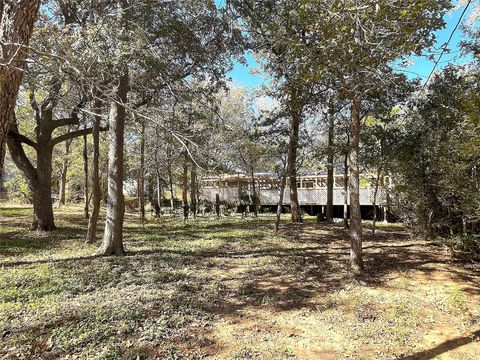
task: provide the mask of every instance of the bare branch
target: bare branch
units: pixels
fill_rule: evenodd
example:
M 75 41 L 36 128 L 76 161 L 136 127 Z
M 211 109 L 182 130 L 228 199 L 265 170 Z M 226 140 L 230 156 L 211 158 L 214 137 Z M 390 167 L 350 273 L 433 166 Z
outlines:
M 91 134 L 93 129 L 91 128 L 86 128 L 88 129 L 84 129 L 78 130 L 61 135 L 49 141 L 53 145 L 55 145 L 64 141 L 78 137 Z M 109 127 L 101 127 L 100 130 L 102 132 L 107 131 Z
M 77 118 L 67 117 L 69 118 L 65 118 L 54 120 L 53 119 L 52 124 L 53 128 L 56 128 L 69 125 L 78 125 L 79 123 L 79 119 Z

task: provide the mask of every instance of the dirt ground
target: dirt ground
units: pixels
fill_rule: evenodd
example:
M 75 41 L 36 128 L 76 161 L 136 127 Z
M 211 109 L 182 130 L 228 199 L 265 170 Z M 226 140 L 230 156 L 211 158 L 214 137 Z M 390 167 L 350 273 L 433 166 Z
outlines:
M 452 259 L 449 252 L 438 246 L 411 238 L 403 231 L 381 230 L 374 241 L 371 235 L 366 236 L 365 249 L 367 273 L 359 278 L 350 275 L 348 264 L 348 245 L 344 231 L 336 226 L 304 225 L 294 229 L 286 225 L 283 230 L 295 244 L 307 241 L 316 245 L 274 253 L 288 270 L 279 272 L 277 264 L 273 269 L 262 265 L 242 267 L 240 264 L 228 272 L 233 274 L 224 281 L 243 296 L 238 309 L 227 308 L 220 324 L 215 327 L 215 336 L 222 340 L 217 356 L 221 358 L 239 354 L 246 358 L 270 358 L 283 351 L 282 357 L 295 357 L 304 359 L 383 358 L 412 359 L 480 359 L 480 282 L 474 266 Z M 238 279 L 246 279 L 247 285 L 240 285 Z M 246 257 L 263 256 L 261 252 Z M 299 273 L 291 272 L 294 267 Z
M 272 217 L 263 215 L 258 219 L 225 218 L 219 221 L 212 218 L 202 218 L 185 223 L 167 217 L 157 220 L 151 219 L 145 228 L 138 224 L 138 214 L 128 214 L 125 232 L 126 245 L 129 255 L 123 258 L 94 258 L 89 255 L 96 248 L 83 246 L 85 226 L 80 209 L 67 208 L 57 214 L 60 230 L 47 235 L 32 233 L 27 230 L 31 209 L 4 206 L 0 214 L 0 358 L 11 358 L 192 359 L 480 359 L 480 266 L 468 260 L 454 258 L 446 247 L 413 237 L 400 226 L 382 226 L 374 240 L 369 229 L 364 228 L 364 252 L 366 271 L 361 277 L 352 275 L 349 268 L 349 244 L 347 234 L 340 225 L 314 224 L 312 219 L 301 225 L 282 224 L 280 234 L 273 235 Z

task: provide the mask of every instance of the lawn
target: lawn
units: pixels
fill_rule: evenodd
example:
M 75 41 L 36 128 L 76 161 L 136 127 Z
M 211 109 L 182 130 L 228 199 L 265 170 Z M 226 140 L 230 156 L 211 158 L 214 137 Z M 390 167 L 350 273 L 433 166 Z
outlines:
M 46 235 L 27 231 L 32 209 L 3 205 L 0 215 L 0 358 L 13 359 L 118 359 L 197 359 L 202 358 L 253 359 L 480 359 L 480 285 L 478 264 L 460 259 L 454 259 L 445 247 L 410 236 L 401 226 L 382 226 L 374 240 L 369 229 L 364 229 L 366 273 L 358 278 L 349 272 L 349 244 L 347 235 L 339 225 L 316 225 L 312 219 L 299 226 L 282 223 L 280 235 L 273 235 L 272 216 L 263 215 L 256 219 L 233 216 L 221 219 L 205 218 L 184 222 L 168 217 L 149 220 L 144 228 L 139 223 L 138 214 L 127 213 L 124 234 L 128 256 L 121 258 L 91 258 L 96 246 L 83 245 L 86 225 L 79 208 L 67 207 L 56 211 L 58 230 Z

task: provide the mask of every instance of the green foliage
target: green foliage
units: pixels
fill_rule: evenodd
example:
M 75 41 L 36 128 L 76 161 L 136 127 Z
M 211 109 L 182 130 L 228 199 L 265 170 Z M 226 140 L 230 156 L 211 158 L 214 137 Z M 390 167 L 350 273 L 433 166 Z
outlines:
M 14 170 L 14 174 L 10 173 L 11 180 L 5 182 L 4 185 L 7 192 L 12 201 L 18 201 L 26 203 L 30 201 L 31 197 L 30 190 L 22 175 L 17 171 Z
M 395 185 L 395 194 L 394 203 L 403 221 L 416 227 L 427 236 L 444 235 L 468 239 L 468 235 L 478 233 L 478 215 L 480 211 L 479 174 L 476 170 L 480 157 L 479 125 L 471 119 L 471 105 L 470 89 L 477 86 L 478 79 L 461 67 L 450 67 L 435 77 L 429 85 L 427 95 L 417 101 L 416 110 L 408 112 L 407 116 L 402 116 L 398 122 L 392 161 Z
M 444 244 L 450 248 L 454 250 L 460 251 L 467 252 L 473 255 L 476 259 L 480 260 L 480 237 L 477 235 L 455 235 L 453 236 L 440 238 L 439 240 Z

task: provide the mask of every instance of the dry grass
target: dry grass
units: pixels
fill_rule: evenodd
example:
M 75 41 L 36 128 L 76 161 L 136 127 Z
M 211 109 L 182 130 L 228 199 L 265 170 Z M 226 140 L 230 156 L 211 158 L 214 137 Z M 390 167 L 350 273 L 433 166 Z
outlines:
M 136 214 L 128 214 L 125 230 L 126 247 L 130 254 L 123 258 L 89 258 L 95 247 L 84 247 L 85 223 L 78 208 L 67 207 L 57 214 L 59 230 L 47 235 L 28 232 L 31 209 L 3 206 L 0 212 L 0 357 L 37 359 L 78 358 L 118 359 L 176 359 L 180 358 L 273 359 L 480 359 L 480 285 L 475 264 L 453 259 L 444 248 L 412 238 L 400 227 L 382 228 L 374 242 L 366 229 L 365 255 L 367 271 L 362 277 L 352 277 L 348 265 L 348 241 L 343 229 L 334 225 L 316 225 L 310 222 L 297 227 L 284 223 L 278 236 L 272 235 L 272 217 L 243 220 L 235 216 L 218 220 L 204 218 L 186 223 L 165 217 L 141 227 Z

